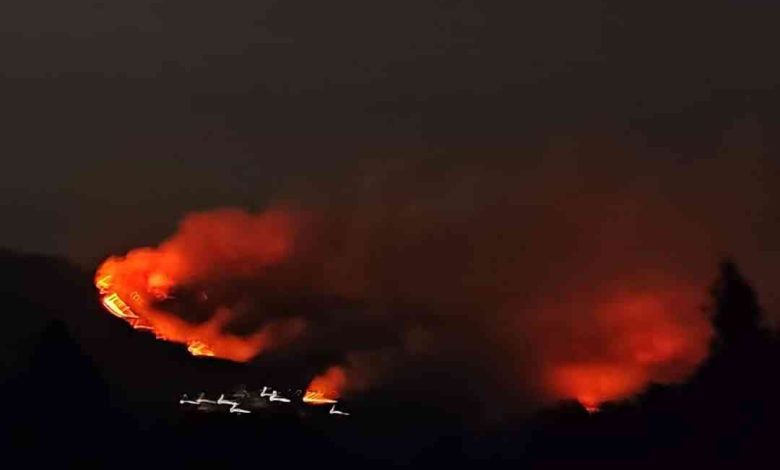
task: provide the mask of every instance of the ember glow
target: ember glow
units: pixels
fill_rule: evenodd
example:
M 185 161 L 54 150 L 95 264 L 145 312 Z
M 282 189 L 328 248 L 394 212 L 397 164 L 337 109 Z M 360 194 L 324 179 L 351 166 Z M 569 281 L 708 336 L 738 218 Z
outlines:
M 294 336 L 302 330 L 303 324 L 295 319 L 278 322 L 268 322 L 257 331 L 244 335 L 229 332 L 229 324 L 237 317 L 231 306 L 217 305 L 204 321 L 190 322 L 166 310 L 164 302 L 174 299 L 176 290 L 220 276 L 228 280 L 248 275 L 284 260 L 291 253 L 294 231 L 293 217 L 284 211 L 269 211 L 255 215 L 236 210 L 225 209 L 195 215 L 185 218 L 176 234 L 156 248 L 141 248 L 131 251 L 124 256 L 108 258 L 97 270 L 95 284 L 102 296 L 102 304 L 108 312 L 127 322 L 136 329 L 150 330 L 160 339 L 186 344 L 189 352 L 198 356 L 214 356 L 237 361 L 247 361 L 275 343 L 279 336 L 286 337 Z M 204 302 L 209 297 L 203 292 L 199 299 Z

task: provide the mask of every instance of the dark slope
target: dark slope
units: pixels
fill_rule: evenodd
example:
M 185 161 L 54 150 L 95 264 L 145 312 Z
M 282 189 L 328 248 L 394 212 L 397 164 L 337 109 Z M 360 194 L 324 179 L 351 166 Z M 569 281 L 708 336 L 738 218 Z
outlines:
M 269 368 L 190 356 L 182 346 L 155 340 L 103 312 L 89 274 L 63 260 L 0 252 L 0 300 L 5 316 L 1 336 L 0 438 L 9 456 L 69 466 L 136 467 L 152 463 L 175 468 L 209 464 L 225 469 L 255 464 L 369 466 L 399 465 L 437 466 L 470 462 L 503 468 L 538 462 L 699 462 L 721 460 L 757 462 L 775 457 L 776 426 L 780 419 L 780 381 L 776 373 L 780 358 L 780 347 L 775 335 L 761 324 L 762 314 L 754 292 L 732 265 L 725 264 L 713 291 L 712 317 L 716 319 L 712 356 L 687 383 L 674 386 L 653 386 L 630 401 L 604 405 L 602 411 L 590 416 L 578 403 L 565 403 L 529 416 L 501 416 L 489 425 L 464 424 L 465 411 L 457 413 L 458 396 L 441 396 L 439 401 L 375 390 L 348 404 L 353 415 L 346 419 L 285 414 L 256 414 L 244 416 L 180 412 L 177 401 L 180 395 L 201 389 L 214 395 L 243 383 L 250 387 L 274 382 Z

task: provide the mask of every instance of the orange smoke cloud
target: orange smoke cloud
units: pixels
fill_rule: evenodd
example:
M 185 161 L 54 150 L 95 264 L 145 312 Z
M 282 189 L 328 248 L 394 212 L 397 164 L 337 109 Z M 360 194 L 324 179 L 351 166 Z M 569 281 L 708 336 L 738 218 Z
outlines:
M 103 304 L 109 312 L 127 321 L 135 328 L 151 330 L 158 338 L 186 344 L 190 352 L 196 355 L 216 356 L 237 361 L 246 361 L 267 349 L 300 333 L 306 324 L 297 318 L 268 321 L 259 330 L 245 336 L 228 332 L 228 325 L 237 318 L 236 312 L 228 306 L 216 305 L 204 321 L 190 322 L 166 310 L 163 306 L 164 302 L 175 298 L 177 289 L 216 278 L 227 281 L 250 276 L 289 257 L 293 249 L 297 225 L 293 214 L 280 210 L 270 210 L 256 215 L 233 209 L 222 209 L 189 215 L 182 221 L 176 234 L 156 247 L 135 249 L 123 256 L 110 257 L 98 268 L 95 278 L 96 285 L 103 295 Z M 203 290 L 199 295 L 199 300 L 205 303 L 209 294 Z
M 638 392 L 652 381 L 668 383 L 684 379 L 707 354 L 707 346 L 711 331 L 706 319 L 696 307 L 697 296 L 694 291 L 681 290 L 679 281 L 651 291 L 620 291 L 605 300 L 579 306 L 583 311 L 582 318 L 573 320 L 568 333 L 537 331 L 540 338 L 549 340 L 538 344 L 544 358 L 543 379 L 546 394 L 551 397 L 576 399 L 590 410 L 596 410 L 601 403 L 625 398 Z
M 285 364 L 299 364 L 295 380 L 309 380 L 312 371 L 324 371 L 309 383 L 306 401 L 324 403 L 374 387 L 419 387 L 427 392 L 466 383 L 480 390 L 477 399 L 488 405 L 512 393 L 527 398 L 512 403 L 576 399 L 592 410 L 605 401 L 627 398 L 652 382 L 682 381 L 706 355 L 710 327 L 700 308 L 705 296 L 706 279 L 700 252 L 682 262 L 667 253 L 693 253 L 698 233 L 672 208 L 628 191 L 623 198 L 610 194 L 565 199 L 549 213 L 543 205 L 520 206 L 512 199 L 469 213 L 444 212 L 416 201 L 373 200 L 370 194 L 318 205 L 315 218 L 277 209 L 257 214 L 225 209 L 186 216 L 176 234 L 155 248 L 143 248 L 107 260 L 97 271 L 96 282 L 107 310 L 137 328 L 151 330 L 160 338 L 186 344 L 191 353 L 245 361 L 272 349 L 285 356 Z M 667 226 L 681 227 L 674 238 L 659 230 L 656 220 L 672 221 Z M 615 197 L 622 202 L 618 209 L 609 204 Z
M 183 219 L 175 235 L 154 248 L 136 248 L 123 257 L 110 257 L 98 270 L 97 279 L 111 273 L 115 284 L 119 279 L 143 286 L 143 291 L 154 291 L 158 296 L 163 295 L 174 286 L 203 279 L 221 272 L 229 272 L 231 276 L 251 274 L 264 267 L 281 262 L 291 254 L 297 227 L 297 218 L 291 213 L 280 209 L 271 210 L 255 215 L 236 209 L 220 209 L 201 213 L 193 213 Z

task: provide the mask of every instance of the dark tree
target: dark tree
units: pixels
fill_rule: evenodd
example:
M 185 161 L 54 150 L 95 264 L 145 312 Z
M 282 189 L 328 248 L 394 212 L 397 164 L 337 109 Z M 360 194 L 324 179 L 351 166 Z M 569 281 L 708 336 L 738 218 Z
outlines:
M 753 345 L 764 338 L 766 333 L 761 324 L 762 314 L 755 291 L 740 273 L 735 263 L 729 259 L 721 263 L 719 277 L 712 287 L 711 292 L 714 302 L 712 316 L 712 322 L 715 329 L 715 334 L 712 345 L 714 352 Z

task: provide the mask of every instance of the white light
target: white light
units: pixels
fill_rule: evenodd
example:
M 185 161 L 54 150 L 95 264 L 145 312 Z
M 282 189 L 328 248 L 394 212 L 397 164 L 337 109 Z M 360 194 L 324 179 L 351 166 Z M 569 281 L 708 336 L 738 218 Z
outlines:
M 227 400 L 224 399 L 224 394 L 221 394 L 217 401 L 217 404 L 225 404 L 234 406 L 238 405 L 238 402 Z
M 342 415 L 347 416 L 351 415 L 349 413 L 340 411 L 335 409 L 335 403 L 331 408 L 329 412 L 329 414 L 336 415 Z
M 290 401 L 291 400 L 277 395 L 275 391 L 271 396 L 270 395 L 269 401 L 274 402 L 280 402 L 289 403 Z

